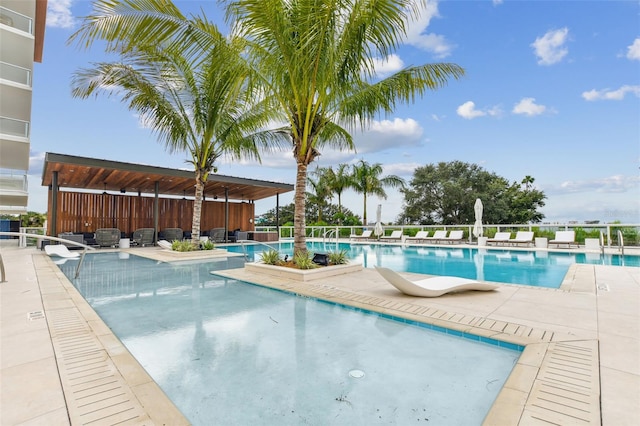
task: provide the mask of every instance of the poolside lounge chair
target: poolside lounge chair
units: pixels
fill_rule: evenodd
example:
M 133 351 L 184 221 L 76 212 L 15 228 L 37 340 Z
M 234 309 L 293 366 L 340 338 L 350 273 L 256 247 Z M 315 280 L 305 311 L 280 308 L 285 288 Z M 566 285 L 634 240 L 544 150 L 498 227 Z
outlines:
M 424 238 L 425 241 L 437 242 L 447 237 L 447 231 L 445 230 L 438 230 L 436 231 L 435 231 L 433 236 Z
M 532 245 L 533 244 L 534 232 L 528 231 L 518 231 L 516 234 L 515 238 L 509 240 L 509 244 L 510 243 L 514 245 L 519 245 L 524 244 L 528 246 Z
M 79 252 L 70 252 L 65 245 L 60 244 L 58 245 L 48 245 L 44 246 L 45 253 L 50 256 L 55 256 L 65 258 L 79 258 L 80 256 Z
M 463 242 L 463 235 L 464 235 L 462 230 L 452 230 L 454 231 L 450 231 L 449 235 L 446 237 L 439 240 L 440 242 L 455 243 L 459 243 Z
M 182 241 L 184 237 L 184 233 L 182 229 L 180 228 L 167 228 L 162 231 L 163 236 L 163 240 L 164 239 L 171 242 L 175 240 Z
M 164 249 L 168 250 L 172 250 L 172 243 L 166 240 L 159 240 L 157 245 Z
M 573 245 L 577 245 L 575 238 L 575 231 L 556 231 L 555 238 L 547 243 L 550 245 L 554 244 L 558 246 L 566 244 L 569 249 Z
M 372 235 L 372 230 L 364 230 L 362 234 L 361 235 L 353 234 L 350 235 L 350 240 L 356 240 L 354 241 L 364 240 L 368 240 Z
M 402 241 L 403 234 L 402 230 L 395 230 L 393 231 L 392 231 L 391 235 L 387 236 L 384 235 L 380 237 L 381 240 L 390 241 Z
M 95 235 L 96 244 L 101 247 L 116 247 L 119 243 L 121 237 L 121 233 L 119 229 L 115 228 L 101 228 L 96 230 Z
M 155 233 L 155 228 L 139 228 L 133 232 L 132 238 L 134 242 L 138 245 L 143 247 L 148 245 L 152 245 L 154 241 Z
M 428 237 L 429 231 L 418 231 L 414 237 L 409 236 L 405 237 L 405 243 L 412 242 L 419 243 L 425 241 Z
M 510 241 L 511 237 L 511 232 L 498 232 L 493 236 L 495 237 L 487 239 L 487 244 L 494 244 L 498 245 L 500 244 L 504 245 Z
M 495 289 L 499 286 L 459 277 L 447 276 L 439 276 L 415 281 L 411 281 L 403 277 L 391 269 L 375 266 L 375 268 L 382 277 L 403 293 L 411 296 L 426 297 L 438 297 L 447 293 L 471 290 L 477 290 L 486 291 Z

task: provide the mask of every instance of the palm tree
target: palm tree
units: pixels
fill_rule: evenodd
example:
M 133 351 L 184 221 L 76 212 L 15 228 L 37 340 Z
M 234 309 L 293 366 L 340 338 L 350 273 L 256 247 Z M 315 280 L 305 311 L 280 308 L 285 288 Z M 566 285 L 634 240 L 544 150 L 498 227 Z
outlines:
M 363 225 L 367 226 L 367 197 L 369 194 L 377 196 L 386 200 L 387 196 L 384 187 L 404 188 L 405 183 L 403 179 L 395 175 L 379 176 L 383 173 L 382 165 L 378 163 L 372 165 L 361 159 L 357 164 L 353 166 L 353 189 L 358 193 L 362 193 L 364 198 Z
M 407 20 L 418 17 L 420 10 L 417 3 L 425 4 L 420 0 L 352 0 L 347 2 L 331 0 L 230 0 L 227 10 L 233 29 L 248 41 L 246 55 L 251 64 L 262 78 L 266 97 L 272 100 L 277 108 L 286 114 L 297 168 L 294 198 L 295 209 L 294 228 L 294 252 L 306 251 L 305 232 L 305 191 L 308 166 L 319 156 L 321 148 L 329 146 L 339 149 L 353 149 L 354 145 L 350 134 L 343 126 L 366 126 L 379 112 L 392 113 L 397 103 L 409 103 L 430 89 L 436 89 L 445 85 L 449 77 L 460 78 L 465 71 L 455 64 L 441 63 L 408 67 L 382 80 L 375 81 L 374 58 L 385 58 L 397 48 L 406 34 Z
M 312 174 L 318 178 L 315 181 L 309 177 L 308 182 L 314 192 L 306 192 L 307 201 L 316 205 L 318 209 L 317 218 L 318 223 L 322 221 L 322 214 L 323 208 L 330 204 L 332 197 L 331 187 L 329 187 L 326 173 L 327 169 L 321 168 L 317 168 Z
M 73 75 L 72 96 L 83 98 L 102 93 L 119 95 L 132 111 L 136 111 L 158 136 L 170 152 L 188 152 L 195 172 L 195 192 L 192 225 L 192 238 L 195 243 L 199 240 L 201 211 L 204 185 L 210 172 L 216 172 L 216 164 L 221 157 L 237 158 L 246 157 L 259 159 L 258 145 L 277 142 L 278 134 L 261 130 L 267 121 L 277 116 L 264 102 L 254 103 L 255 93 L 248 84 L 250 71 L 240 59 L 241 44 L 222 37 L 215 26 L 200 18 L 185 19 L 175 7 L 167 7 L 167 2 L 152 0 L 144 4 L 148 9 L 140 10 L 133 1 L 105 1 L 94 3 L 95 15 L 85 18 L 84 25 L 69 39 L 84 42 L 87 47 L 100 38 L 107 41 L 107 51 L 119 53 L 121 62 L 95 64 L 93 68 L 80 70 Z M 191 46 L 202 46 L 202 38 L 209 49 L 185 49 L 184 34 L 191 34 Z M 174 23 L 180 22 L 183 28 Z
M 328 185 L 330 190 L 338 196 L 338 208 L 339 218 L 338 223 L 342 225 L 343 214 L 341 200 L 341 196 L 345 189 L 352 187 L 352 176 L 350 172 L 350 165 L 343 163 L 337 166 L 337 170 L 335 172 L 332 167 L 328 167 L 325 173 Z

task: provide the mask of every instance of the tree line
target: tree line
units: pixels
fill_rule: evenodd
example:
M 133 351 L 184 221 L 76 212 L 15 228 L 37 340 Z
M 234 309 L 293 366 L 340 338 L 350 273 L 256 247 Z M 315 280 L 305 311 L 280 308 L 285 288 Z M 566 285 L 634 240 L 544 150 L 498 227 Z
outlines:
M 310 191 L 306 192 L 306 215 L 313 224 L 355 226 L 369 223 L 366 209 L 368 197 L 373 196 L 383 199 L 387 198 L 385 187 L 398 188 L 404 196 L 402 212 L 397 218 L 394 224 L 405 225 L 443 225 L 472 224 L 475 220 L 474 204 L 477 197 L 483 201 L 483 222 L 492 224 L 539 223 L 545 216 L 538 210 L 545 205 L 546 194 L 534 187 L 535 178 L 526 175 L 520 182 L 512 182 L 475 164 L 456 161 L 425 165 L 416 169 L 411 180 L 408 184 L 400 177 L 393 175 L 382 176 L 383 170 L 381 163 L 371 164 L 361 160 L 354 165 L 342 164 L 332 167 L 316 168 L 308 179 Z M 362 215 L 356 215 L 342 205 L 342 195 L 348 188 L 363 196 L 363 206 Z M 280 225 L 293 223 L 295 207 L 291 204 L 283 207 L 278 212 Z M 256 224 L 268 226 L 276 226 L 276 210 L 273 209 L 258 217 Z M 337 205 L 332 203 L 335 197 Z

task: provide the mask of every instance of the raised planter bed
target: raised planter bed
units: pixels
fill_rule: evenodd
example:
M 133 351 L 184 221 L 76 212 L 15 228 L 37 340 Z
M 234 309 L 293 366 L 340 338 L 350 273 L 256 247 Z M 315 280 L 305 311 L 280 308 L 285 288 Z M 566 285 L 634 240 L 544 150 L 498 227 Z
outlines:
M 300 281 L 308 281 L 360 271 L 363 269 L 362 264 L 356 264 L 334 265 L 313 269 L 303 270 L 288 267 L 269 265 L 262 263 L 245 263 L 245 270 L 251 272 Z

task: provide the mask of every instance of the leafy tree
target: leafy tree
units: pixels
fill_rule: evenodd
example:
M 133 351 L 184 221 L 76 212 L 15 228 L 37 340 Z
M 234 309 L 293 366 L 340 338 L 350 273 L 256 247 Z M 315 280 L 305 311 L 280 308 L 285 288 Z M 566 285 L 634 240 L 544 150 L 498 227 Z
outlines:
M 368 195 L 375 195 L 386 200 L 387 196 L 383 187 L 404 188 L 405 183 L 403 179 L 395 175 L 391 175 L 380 177 L 383 171 L 381 163 L 376 163 L 372 165 L 361 159 L 357 164 L 353 166 L 352 187 L 357 193 L 363 194 L 364 203 L 363 210 L 363 223 L 367 225 L 367 199 Z
M 388 57 L 398 46 L 406 35 L 407 20 L 417 18 L 420 10 L 414 0 L 354 0 L 347 2 L 338 2 L 331 0 L 237 0 L 229 2 L 227 11 L 238 34 L 249 41 L 245 52 L 251 64 L 263 78 L 264 98 L 273 100 L 279 111 L 285 114 L 297 167 L 295 189 L 294 252 L 306 251 L 305 236 L 305 201 L 307 168 L 318 156 L 322 147 L 329 146 L 342 150 L 355 148 L 351 136 L 342 125 L 365 125 L 380 112 L 391 113 L 398 102 L 407 103 L 431 89 L 436 89 L 445 85 L 449 77 L 458 78 L 464 74 L 463 69 L 455 64 L 439 63 L 408 67 L 384 79 L 375 82 L 374 59 Z
M 317 208 L 317 221 L 321 223 L 322 219 L 323 207 L 329 205 L 333 194 L 329 185 L 329 178 L 327 174 L 327 169 L 317 168 L 312 174 L 318 179 L 316 181 L 309 177 L 308 181 L 313 192 L 306 192 L 306 199 L 305 203 L 313 203 Z
M 70 39 L 89 48 L 95 41 L 106 41 L 106 52 L 118 54 L 120 61 L 94 64 L 93 68 L 80 70 L 75 73 L 72 84 L 73 97 L 85 98 L 102 93 L 119 96 L 129 109 L 138 112 L 170 152 L 187 152 L 195 173 L 195 193 L 192 226 L 192 237 L 195 242 L 199 241 L 201 209 L 204 185 L 210 172 L 215 172 L 217 163 L 222 156 L 259 159 L 258 147 L 276 143 L 283 134 L 263 130 L 266 123 L 277 115 L 265 102 L 254 102 L 258 97 L 249 82 L 252 71 L 241 58 L 243 44 L 235 37 L 225 37 L 204 17 L 185 18 L 169 0 L 97 0 L 94 4 L 93 14 L 85 18 L 81 27 Z
M 483 201 L 483 222 L 497 224 L 539 222 L 544 216 L 536 210 L 544 204 L 544 193 L 533 188 L 533 178 L 527 176 L 521 184 L 511 184 L 504 178 L 485 170 L 480 166 L 459 161 L 454 161 L 423 166 L 416 169 L 409 188 L 402 189 L 404 196 L 404 211 L 399 218 L 400 223 L 423 224 L 441 224 L 445 225 L 462 224 L 472 224 L 475 220 L 474 205 L 476 197 Z

